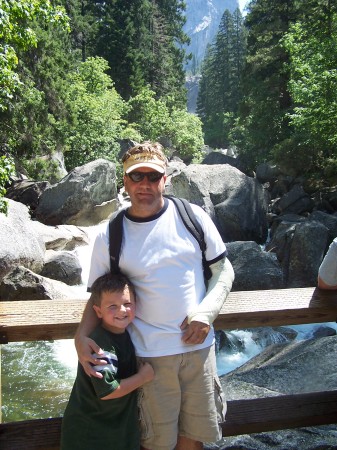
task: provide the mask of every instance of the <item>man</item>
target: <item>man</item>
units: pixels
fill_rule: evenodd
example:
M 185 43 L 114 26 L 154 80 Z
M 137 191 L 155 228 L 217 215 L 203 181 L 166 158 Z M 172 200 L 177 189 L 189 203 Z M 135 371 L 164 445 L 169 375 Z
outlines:
M 140 400 L 140 416 L 143 450 L 202 450 L 204 442 L 213 442 L 221 438 L 221 424 L 224 420 L 225 405 L 216 371 L 213 322 L 232 287 L 234 272 L 226 256 L 226 248 L 213 222 L 199 206 L 192 205 L 193 211 L 203 229 L 207 246 L 205 254 L 212 273 L 207 290 L 204 282 L 201 251 L 196 241 L 185 227 L 172 201 L 163 197 L 167 162 L 160 144 L 147 142 L 130 149 L 123 157 L 124 185 L 132 204 L 126 211 L 123 221 L 123 240 L 119 264 L 120 270 L 129 277 L 135 286 L 138 300 L 135 320 L 128 328 L 140 361 L 150 363 L 154 369 L 155 379 L 142 388 Z M 98 363 L 91 353 L 100 351 L 98 346 L 87 337 L 97 322 L 89 302 L 86 308 L 75 339 L 80 361 L 88 375 L 99 376 L 90 365 Z M 93 250 L 88 287 L 98 276 L 110 270 L 108 226 L 96 238 Z
M 322 289 L 331 290 L 337 290 L 337 238 L 335 238 L 330 245 L 328 250 L 319 268 L 318 275 L 318 287 Z

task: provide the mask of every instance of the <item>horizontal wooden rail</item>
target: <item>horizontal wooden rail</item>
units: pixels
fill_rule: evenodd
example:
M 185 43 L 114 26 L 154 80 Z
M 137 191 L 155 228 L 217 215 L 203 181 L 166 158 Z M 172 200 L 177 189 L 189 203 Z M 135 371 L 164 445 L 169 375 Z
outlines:
M 226 421 L 223 426 L 223 436 L 229 436 L 243 434 L 247 434 L 295 428 L 337 423 L 337 391 L 331 391 L 300 394 L 284 395 L 272 397 L 228 401 L 228 409 L 226 417 Z
M 275 290 L 231 292 L 214 324 L 216 329 L 242 329 L 263 326 L 275 326 L 330 322 L 337 322 L 337 291 L 323 291 L 316 288 L 276 289 Z M 228 401 L 228 409 L 222 435 L 227 436 L 301 427 L 337 423 L 337 391 L 310 393 Z M 0 301 L 0 343 L 72 338 L 80 320 L 87 300 L 72 300 Z M 61 418 L 52 418 L 0 424 L 0 449 L 5 450 L 59 450 Z
M 316 288 L 297 288 L 295 289 L 287 289 L 231 292 L 214 324 L 216 329 L 240 329 L 263 326 L 271 326 L 331 322 L 337 322 L 337 291 L 323 291 Z M 86 300 L 65 300 L 5 301 L 0 301 L 0 343 L 27 341 L 65 339 L 73 337 L 85 307 Z
M 227 401 L 227 410 L 226 421 L 223 425 L 223 437 L 228 436 L 286 429 L 337 423 L 337 391 L 290 395 L 282 395 L 274 397 Z M 5 423 L 0 425 L 0 449 L 5 450 L 59 450 L 61 424 L 62 418 L 47 419 L 31 420 L 19 422 Z

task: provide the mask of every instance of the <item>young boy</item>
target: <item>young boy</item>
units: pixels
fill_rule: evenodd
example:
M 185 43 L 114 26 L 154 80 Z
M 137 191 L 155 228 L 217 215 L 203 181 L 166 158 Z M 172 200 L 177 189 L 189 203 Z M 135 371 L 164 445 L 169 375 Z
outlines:
M 98 278 L 91 287 L 91 298 L 93 302 L 93 308 L 101 322 L 99 326 L 94 330 L 91 336 L 104 351 L 104 355 L 95 356 L 108 362 L 94 368 L 102 374 L 101 378 L 87 376 L 79 363 L 77 375 L 64 415 L 62 425 L 61 450 L 91 450 L 98 448 L 116 450 L 136 450 L 140 449 L 137 401 L 136 389 L 154 378 L 154 373 L 151 365 L 147 363 L 143 364 L 137 369 L 137 364 L 134 348 L 126 328 L 135 317 L 135 294 L 134 287 L 124 275 L 113 275 L 109 273 Z

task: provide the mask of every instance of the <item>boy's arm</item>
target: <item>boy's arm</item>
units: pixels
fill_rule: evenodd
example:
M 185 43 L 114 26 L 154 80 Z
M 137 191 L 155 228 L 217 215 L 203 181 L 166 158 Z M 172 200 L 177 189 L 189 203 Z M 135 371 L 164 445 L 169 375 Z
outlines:
M 75 340 L 75 345 L 79 361 L 83 367 L 84 370 L 87 375 L 102 378 L 102 373 L 95 371 L 92 367 L 92 365 L 102 364 L 102 360 L 93 358 L 92 353 L 104 354 L 102 350 L 93 340 L 88 337 L 95 328 L 99 324 L 99 320 L 92 306 L 92 299 L 90 298 L 87 303 L 80 323 L 76 332 L 74 340 Z
M 141 364 L 139 368 L 138 373 L 127 378 L 121 380 L 119 386 L 110 394 L 100 399 L 102 400 L 109 400 L 119 398 L 124 396 L 128 394 L 154 378 L 154 372 L 152 367 L 149 363 L 145 362 L 146 363 Z

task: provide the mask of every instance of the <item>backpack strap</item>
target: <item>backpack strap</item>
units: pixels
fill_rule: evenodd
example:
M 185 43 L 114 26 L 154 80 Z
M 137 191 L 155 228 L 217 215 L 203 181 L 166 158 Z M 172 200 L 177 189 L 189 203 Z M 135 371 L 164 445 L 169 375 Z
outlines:
M 164 196 L 170 199 L 174 204 L 186 228 L 198 242 L 202 255 L 202 261 L 205 281 L 210 279 L 212 274 L 205 257 L 206 245 L 204 238 L 204 233 L 200 224 L 197 220 L 189 202 L 185 199 L 167 195 Z M 110 269 L 112 273 L 120 273 L 119 262 L 121 249 L 123 238 L 123 220 L 125 213 L 124 209 L 117 212 L 110 218 L 109 225 L 109 242 L 110 264 Z
M 109 225 L 109 242 L 110 264 L 110 269 L 111 273 L 120 273 L 119 263 L 120 255 L 121 248 L 123 239 L 123 219 L 125 214 L 125 210 L 123 209 L 117 212 L 110 218 Z
M 209 280 L 213 276 L 205 257 L 206 245 L 204 237 L 204 232 L 200 224 L 197 220 L 189 202 L 185 199 L 176 197 L 169 195 L 165 195 L 165 197 L 169 198 L 175 205 L 182 219 L 184 224 L 187 229 L 197 241 L 199 245 L 200 249 L 202 253 L 202 261 L 205 280 Z

